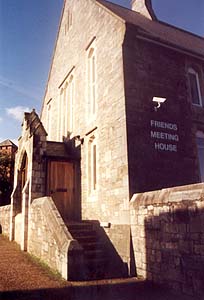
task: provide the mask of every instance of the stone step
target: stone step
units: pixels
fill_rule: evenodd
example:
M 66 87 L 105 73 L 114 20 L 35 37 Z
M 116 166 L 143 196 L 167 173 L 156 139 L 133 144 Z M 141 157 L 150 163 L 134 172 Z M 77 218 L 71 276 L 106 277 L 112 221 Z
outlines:
M 103 250 L 99 249 L 93 249 L 91 250 L 86 250 L 84 251 L 85 259 L 102 259 L 104 258 L 104 254 Z
M 80 244 L 81 244 L 83 248 L 84 244 L 86 246 L 87 243 L 90 243 L 97 242 L 97 236 L 95 235 L 84 235 L 82 236 L 73 236 L 79 243 Z
M 92 259 L 94 258 L 87 258 L 89 259 L 85 259 L 85 264 L 87 272 L 87 278 L 90 280 L 96 280 L 105 278 L 105 273 L 106 269 L 107 259 L 105 258 L 98 258 Z
M 83 222 L 84 223 L 66 223 L 66 225 L 70 231 L 74 231 L 89 230 L 93 230 L 93 226 L 92 224 Z
M 105 268 L 107 264 L 107 260 L 104 253 L 103 246 L 103 245 L 98 236 L 91 223 L 82 222 L 80 223 L 67 223 L 67 226 L 69 231 L 73 237 L 73 238 L 77 240 L 84 250 L 84 258 L 85 276 L 87 280 L 90 280 L 103 279 L 105 274 Z
M 102 249 L 103 245 L 102 243 L 96 240 L 97 241 L 89 242 L 85 242 L 83 243 L 83 247 L 85 251 L 88 250 L 95 250 Z
M 85 236 L 96 236 L 96 232 L 92 230 L 88 229 L 75 230 L 68 228 L 70 233 L 71 233 L 73 237 L 77 239 L 78 237 Z
M 107 263 L 107 259 L 104 257 L 100 257 L 102 258 L 85 258 L 85 264 L 89 265 L 90 267 L 97 266 L 95 267 L 99 266 L 101 267 L 101 266 L 106 264 Z

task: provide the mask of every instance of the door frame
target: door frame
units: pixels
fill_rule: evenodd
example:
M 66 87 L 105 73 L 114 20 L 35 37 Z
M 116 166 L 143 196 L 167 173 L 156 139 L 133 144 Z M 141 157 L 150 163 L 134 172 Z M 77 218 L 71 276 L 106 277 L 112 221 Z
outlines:
M 72 159 L 68 159 L 52 157 L 47 157 L 46 162 L 46 196 L 52 197 L 50 196 L 49 189 L 50 181 L 49 183 L 50 177 L 50 170 L 51 162 L 62 162 L 69 163 L 73 164 L 73 172 L 74 176 L 73 185 L 73 194 L 74 212 L 73 221 L 80 221 L 81 219 L 81 190 L 80 192 L 81 187 L 78 189 L 76 188 L 79 183 L 79 182 L 81 179 L 79 175 L 80 171 L 80 165 L 78 161 L 79 160 Z

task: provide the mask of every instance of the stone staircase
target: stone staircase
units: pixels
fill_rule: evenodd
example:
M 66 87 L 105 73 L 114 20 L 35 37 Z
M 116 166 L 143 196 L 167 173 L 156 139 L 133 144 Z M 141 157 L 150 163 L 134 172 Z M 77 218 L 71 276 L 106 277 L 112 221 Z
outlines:
M 86 280 L 90 280 L 101 279 L 109 277 L 106 267 L 108 260 L 105 249 L 104 250 L 104 245 L 100 237 L 95 229 L 93 224 L 89 222 L 81 222 L 79 223 L 66 223 L 69 231 L 74 239 L 77 240 L 84 250 L 84 267 L 82 271 Z

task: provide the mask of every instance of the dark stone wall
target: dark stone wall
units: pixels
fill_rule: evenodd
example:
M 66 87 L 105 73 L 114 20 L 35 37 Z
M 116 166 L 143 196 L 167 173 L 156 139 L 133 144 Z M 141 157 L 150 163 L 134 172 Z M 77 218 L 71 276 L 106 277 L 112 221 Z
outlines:
M 190 103 L 187 70 L 187 62 L 188 58 L 183 54 L 137 38 L 134 29 L 129 24 L 123 46 L 124 66 L 125 88 L 127 122 L 128 154 L 130 194 L 174 186 L 189 184 L 199 182 L 199 177 L 195 137 L 197 114 L 199 114 L 199 121 L 204 124 L 203 108 L 199 108 L 197 113 Z M 155 106 L 158 105 L 151 100 L 155 97 L 165 97 L 167 101 L 160 106 L 156 111 Z
M 134 195 L 130 203 L 131 223 L 131 232 L 137 275 L 143 276 L 147 279 L 156 283 L 174 290 L 181 293 L 190 295 L 195 297 L 192 299 L 203 299 L 204 291 L 204 197 L 204 183 L 179 187 L 144 193 Z

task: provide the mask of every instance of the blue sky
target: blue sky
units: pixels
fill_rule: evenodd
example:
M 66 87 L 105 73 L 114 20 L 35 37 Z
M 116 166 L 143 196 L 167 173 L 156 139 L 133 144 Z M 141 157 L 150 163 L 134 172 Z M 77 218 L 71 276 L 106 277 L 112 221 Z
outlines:
M 21 132 L 22 112 L 30 110 L 35 107 L 39 113 L 43 97 L 51 60 L 56 35 L 63 3 L 63 0 L 0 0 L 0 141 L 8 138 L 16 141 Z M 200 35 L 204 36 L 204 0 L 152 0 L 153 6 L 157 17 L 161 20 Z M 126 0 L 112 0 L 112 2 L 128 7 L 130 1 Z

